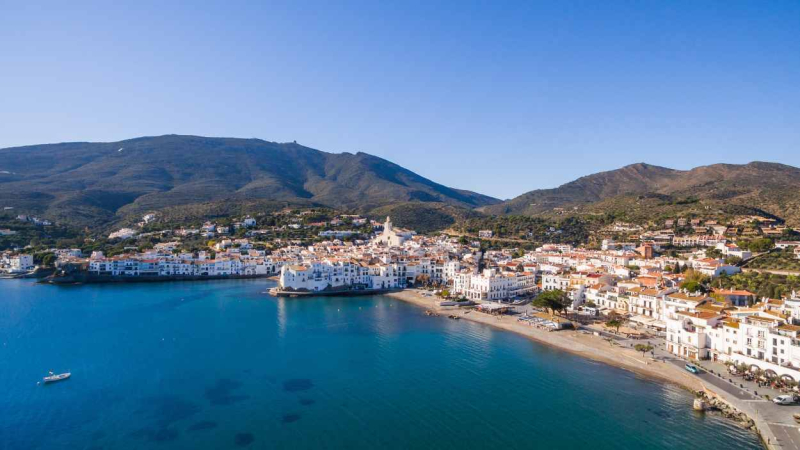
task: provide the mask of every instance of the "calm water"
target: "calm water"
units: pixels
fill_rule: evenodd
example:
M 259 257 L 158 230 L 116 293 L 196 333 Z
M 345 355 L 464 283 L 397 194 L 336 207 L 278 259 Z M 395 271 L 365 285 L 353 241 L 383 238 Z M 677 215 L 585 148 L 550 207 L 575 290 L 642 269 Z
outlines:
M 0 448 L 5 449 L 182 449 L 269 448 L 314 449 L 440 448 L 467 449 L 502 448 L 683 449 L 702 445 L 703 449 L 760 448 L 756 437 L 719 418 L 692 413 L 690 395 L 682 390 L 641 379 L 627 372 L 552 350 L 516 335 L 469 322 L 427 317 L 417 308 L 386 297 L 279 300 L 263 294 L 269 284 L 263 281 L 234 281 L 67 287 L 37 286 L 26 280 L 0 280 Z M 73 372 L 71 380 L 44 387 L 36 383 L 48 370 Z

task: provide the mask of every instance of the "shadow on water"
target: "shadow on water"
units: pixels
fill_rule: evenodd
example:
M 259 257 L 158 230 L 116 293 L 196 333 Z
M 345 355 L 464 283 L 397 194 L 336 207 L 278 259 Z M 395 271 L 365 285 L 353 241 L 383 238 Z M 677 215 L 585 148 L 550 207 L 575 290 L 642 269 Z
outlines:
M 283 424 L 287 424 L 295 422 L 301 419 L 301 414 L 292 413 L 290 414 L 286 414 L 282 416 L 282 420 L 281 420 Z
M 648 408 L 647 411 L 650 412 L 658 417 L 662 419 L 667 419 L 671 418 L 671 414 L 669 412 L 662 410 L 655 410 L 651 408 Z
M 283 390 L 287 392 L 296 392 L 307 391 L 313 387 L 313 382 L 309 379 L 288 379 L 283 384 Z
M 174 429 L 165 427 L 163 428 L 144 428 L 136 431 L 129 434 L 129 436 L 136 438 L 143 438 L 154 443 L 159 443 L 172 441 L 178 438 L 179 432 Z
M 250 397 L 246 395 L 233 395 L 233 392 L 241 387 L 241 383 L 236 381 L 224 378 L 225 379 L 220 379 L 212 386 L 206 389 L 205 394 L 206 399 L 213 405 L 217 406 L 224 405 L 229 405 L 249 399 Z
M 173 395 L 165 395 L 167 396 L 154 397 L 143 400 L 141 408 L 135 412 L 145 415 L 150 420 L 150 425 L 130 433 L 130 437 L 143 438 L 155 443 L 172 441 L 178 438 L 179 432 L 170 426 L 176 422 L 190 418 L 202 410 L 198 404 Z
M 234 441 L 236 446 L 240 447 L 244 447 L 249 445 L 253 443 L 255 439 L 254 435 L 251 433 L 237 433 Z
M 187 431 L 197 431 L 208 430 L 216 428 L 219 425 L 215 422 L 211 421 L 202 421 L 194 424 L 187 428 Z
M 198 413 L 202 409 L 199 405 L 193 402 L 186 400 L 174 395 L 164 395 L 166 396 L 153 397 L 145 399 L 142 401 L 143 407 L 137 411 L 145 414 L 151 418 L 153 422 L 161 427 L 166 427 L 176 422 L 190 417 Z

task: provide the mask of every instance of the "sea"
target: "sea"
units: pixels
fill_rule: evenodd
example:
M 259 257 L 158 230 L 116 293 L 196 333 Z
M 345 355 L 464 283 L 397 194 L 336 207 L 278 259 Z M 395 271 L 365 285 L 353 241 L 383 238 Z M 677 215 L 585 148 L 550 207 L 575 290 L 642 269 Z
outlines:
M 275 283 L 267 280 L 245 280 L 65 286 L 40 285 L 31 280 L 0 280 L 0 449 L 398 449 L 688 449 L 762 449 L 757 436 L 720 417 L 692 411 L 692 393 L 617 368 L 559 351 L 512 333 L 467 321 L 425 316 L 420 308 L 386 296 L 356 297 L 274 298 L 265 293 Z M 47 385 L 39 383 L 50 372 L 71 372 L 71 379 Z

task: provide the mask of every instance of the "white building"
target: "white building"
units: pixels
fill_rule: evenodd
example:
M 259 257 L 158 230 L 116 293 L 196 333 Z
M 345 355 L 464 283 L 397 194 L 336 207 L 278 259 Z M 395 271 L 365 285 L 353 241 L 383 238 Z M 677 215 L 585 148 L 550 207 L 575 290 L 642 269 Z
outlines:
M 555 290 L 561 290 L 565 292 L 569 289 L 570 285 L 571 277 L 567 274 L 563 275 L 558 273 L 546 273 L 542 275 L 542 290 L 546 291 Z
M 24 254 L 20 254 L 9 257 L 5 263 L 4 272 L 13 274 L 29 272 L 35 268 L 32 255 Z
M 395 229 L 389 217 L 387 216 L 386 221 L 383 226 L 382 233 L 374 238 L 373 242 L 375 243 L 384 244 L 390 247 L 397 247 L 402 246 L 402 244 L 413 237 L 416 233 L 412 231 L 401 229 Z
M 301 291 L 322 291 L 336 289 L 368 289 L 373 287 L 373 281 L 370 268 L 348 261 L 327 261 L 293 265 L 285 265 L 281 267 L 280 272 L 279 284 L 282 289 Z M 379 282 L 386 288 L 397 287 L 399 283 L 396 275 L 387 287 L 387 279 L 391 277 L 385 271 L 375 270 L 377 277 L 384 276 Z
M 454 279 L 453 293 L 471 300 L 487 300 L 494 301 L 532 295 L 539 289 L 535 282 L 536 277 L 535 272 L 507 272 L 501 273 L 494 269 L 486 269 L 481 273 L 458 273 Z
M 123 228 L 115 232 L 113 232 L 109 235 L 109 239 L 119 239 L 123 240 L 131 238 L 137 236 L 138 232 L 136 230 L 129 228 Z
M 667 329 L 666 347 L 669 352 L 690 359 L 708 359 L 711 346 L 710 331 L 719 324 L 724 315 L 711 312 L 698 312 L 678 311 L 666 319 Z

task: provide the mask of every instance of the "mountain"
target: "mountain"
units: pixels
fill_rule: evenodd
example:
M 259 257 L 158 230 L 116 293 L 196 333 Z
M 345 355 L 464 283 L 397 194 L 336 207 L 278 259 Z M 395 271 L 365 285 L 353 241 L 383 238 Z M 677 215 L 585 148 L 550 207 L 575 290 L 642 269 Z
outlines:
M 364 153 L 328 153 L 293 143 L 277 143 L 256 139 L 214 138 L 194 136 L 169 135 L 156 137 L 145 137 L 109 143 L 76 142 L 0 149 L 0 204 L 54 219 L 82 225 L 92 225 L 116 220 L 120 217 L 173 206 L 258 199 L 320 205 L 364 211 L 398 203 L 439 203 L 453 207 L 470 209 L 496 203 L 496 199 L 468 191 L 450 188 L 431 181 L 384 159 Z
M 619 169 L 585 176 L 556 188 L 530 191 L 508 201 L 479 208 L 483 212 L 499 215 L 526 215 L 531 216 L 555 214 L 602 214 L 610 212 L 619 215 L 639 215 L 638 219 L 652 219 L 660 214 L 698 213 L 705 211 L 735 210 L 769 214 L 786 219 L 790 223 L 800 224 L 800 169 L 782 164 L 762 162 L 752 162 L 744 165 L 720 164 L 699 167 L 689 170 L 678 170 L 641 163 L 629 165 Z

